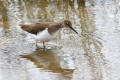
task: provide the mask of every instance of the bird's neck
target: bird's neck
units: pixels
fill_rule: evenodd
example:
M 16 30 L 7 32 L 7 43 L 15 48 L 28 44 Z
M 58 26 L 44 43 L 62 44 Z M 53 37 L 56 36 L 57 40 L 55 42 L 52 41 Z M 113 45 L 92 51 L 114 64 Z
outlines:
M 58 30 L 62 28 L 62 24 L 61 23 L 57 23 L 53 25 L 50 25 L 52 26 L 48 28 L 48 31 L 51 35 L 58 31 Z

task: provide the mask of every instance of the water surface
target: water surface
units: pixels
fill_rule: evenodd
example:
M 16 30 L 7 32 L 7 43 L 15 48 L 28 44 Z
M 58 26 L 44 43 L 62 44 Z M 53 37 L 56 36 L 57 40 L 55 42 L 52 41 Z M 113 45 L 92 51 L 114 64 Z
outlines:
M 119 65 L 120 66 L 119 62 L 120 58 L 119 59 L 120 53 L 120 36 L 119 38 L 120 30 L 120 1 L 118 0 L 62 0 L 4 0 L 0 0 L 0 80 L 21 80 L 21 78 L 24 80 L 118 80 L 120 79 L 119 75 L 120 71 Z M 65 28 L 57 32 L 56 39 L 51 42 L 46 43 L 47 50 L 39 49 L 41 50 L 36 50 L 35 41 L 34 37 L 30 34 L 21 30 L 18 24 L 28 24 L 40 22 L 48 22 L 46 21 L 54 22 L 61 21 L 65 19 L 68 19 L 72 21 L 73 26 L 79 34 L 77 35 L 71 30 Z M 40 43 L 39 46 L 42 47 L 42 43 Z

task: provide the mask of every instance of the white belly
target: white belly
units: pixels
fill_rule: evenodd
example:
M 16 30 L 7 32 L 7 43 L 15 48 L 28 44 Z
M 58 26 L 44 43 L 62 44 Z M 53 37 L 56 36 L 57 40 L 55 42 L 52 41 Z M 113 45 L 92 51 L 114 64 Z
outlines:
M 40 42 L 47 42 L 53 39 L 53 35 L 50 35 L 48 32 L 48 28 L 47 28 L 43 31 L 38 33 L 36 37 L 36 39 Z

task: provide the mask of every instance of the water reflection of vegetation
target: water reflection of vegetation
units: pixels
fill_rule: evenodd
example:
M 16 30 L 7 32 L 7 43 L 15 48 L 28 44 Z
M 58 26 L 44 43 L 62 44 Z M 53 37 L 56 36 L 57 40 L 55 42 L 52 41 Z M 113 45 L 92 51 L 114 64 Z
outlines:
M 5 30 L 9 28 L 8 25 L 8 18 L 7 9 L 3 2 L 1 0 L 0 2 L 0 12 L 2 13 L 0 13 L 2 16 L 2 21 L 4 29 Z
M 74 5 L 75 0 L 71 1 L 73 0 L 60 0 L 56 1 L 52 0 L 54 1 L 48 0 L 50 1 L 46 0 L 33 0 L 35 1 L 31 0 L 24 0 L 14 1 L 15 0 L 11 1 L 12 2 L 6 5 L 8 6 L 13 3 L 17 3 L 21 12 L 19 12 L 23 14 L 22 15 L 23 19 L 25 16 L 30 20 L 33 22 L 37 20 L 33 20 L 36 19 L 36 15 L 39 22 L 40 21 L 53 21 L 54 18 L 57 17 L 60 12 L 64 13 L 60 16 L 62 17 L 66 19 L 66 18 L 69 19 L 70 19 L 71 14 L 75 12 L 76 12 Z M 79 9 L 83 4 L 84 6 L 85 0 L 77 0 L 78 6 Z M 9 17 L 5 14 L 7 13 L 7 9 L 2 10 L 5 12 L 6 12 L 3 16 L 4 19 L 8 19 L 5 17 Z M 5 3 L 1 1 L 1 4 Z M 0 6 L 3 8 L 4 8 L 4 6 Z
M 35 65 L 39 68 L 41 68 L 47 71 L 47 70 L 51 72 L 58 73 L 60 73 L 65 76 L 70 75 L 72 74 L 74 70 L 70 69 L 62 69 L 60 65 L 59 57 L 57 56 L 56 55 L 53 51 L 47 50 L 46 51 L 42 50 L 38 50 L 34 52 L 29 55 L 22 55 L 23 58 L 26 58 L 31 61 L 34 62 Z
M 106 62 L 104 57 L 103 53 L 101 53 L 102 44 L 99 39 L 99 37 L 96 37 L 98 36 L 94 34 L 95 30 L 96 30 L 95 28 L 94 19 L 94 15 L 89 15 L 90 13 L 91 12 L 87 10 L 90 10 L 85 8 L 87 7 L 83 6 L 79 11 L 81 11 L 79 16 L 81 25 L 81 27 L 82 33 L 81 31 L 82 39 L 82 46 L 85 52 L 85 54 L 89 61 L 89 63 L 92 69 L 93 74 L 94 73 L 93 77 L 94 79 L 92 80 L 101 80 L 103 79 L 102 70 L 104 69 L 105 63 Z M 94 14 L 93 12 L 92 14 Z

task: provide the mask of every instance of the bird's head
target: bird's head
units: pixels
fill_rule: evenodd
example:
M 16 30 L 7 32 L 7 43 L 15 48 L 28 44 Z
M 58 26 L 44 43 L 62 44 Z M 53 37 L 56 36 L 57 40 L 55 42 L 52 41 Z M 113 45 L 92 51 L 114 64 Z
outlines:
M 72 24 L 70 20 L 64 20 L 63 23 L 63 27 L 65 27 L 69 28 L 74 31 L 74 32 L 78 34 L 78 33 L 72 26 Z

